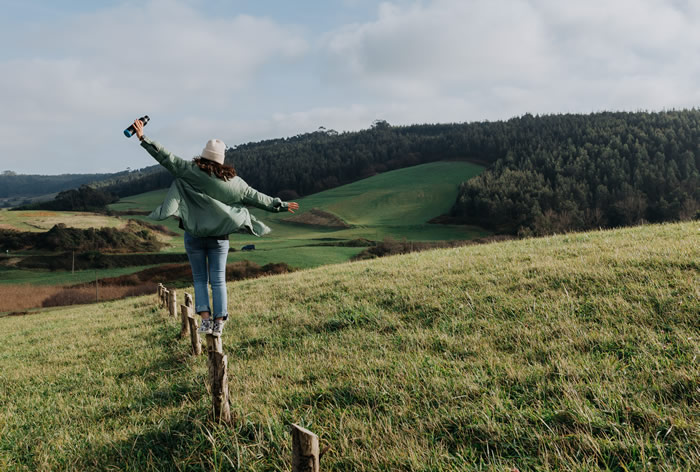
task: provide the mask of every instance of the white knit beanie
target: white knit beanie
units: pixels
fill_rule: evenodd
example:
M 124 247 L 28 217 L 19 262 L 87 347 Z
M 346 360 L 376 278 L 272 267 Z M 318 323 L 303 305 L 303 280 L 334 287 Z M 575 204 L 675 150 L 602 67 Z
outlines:
M 220 164 L 224 164 L 225 150 L 225 145 L 223 141 L 216 139 L 212 139 L 207 142 L 206 145 L 201 154 L 201 157 L 218 163 Z

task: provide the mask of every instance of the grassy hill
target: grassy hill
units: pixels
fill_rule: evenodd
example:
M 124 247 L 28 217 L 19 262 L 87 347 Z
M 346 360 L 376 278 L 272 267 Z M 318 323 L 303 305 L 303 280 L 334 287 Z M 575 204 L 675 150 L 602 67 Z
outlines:
M 458 187 L 461 182 L 477 175 L 483 171 L 482 166 L 460 161 L 437 162 L 410 167 L 384 173 L 346 185 L 303 198 L 304 207 L 300 213 L 316 207 L 337 215 L 350 225 L 382 225 L 391 226 L 422 225 L 435 216 L 448 213 L 455 201 Z
M 387 238 L 427 241 L 442 240 L 466 240 L 490 234 L 479 228 L 468 226 L 427 224 L 428 220 L 449 211 L 457 196 L 459 183 L 481 173 L 484 167 L 461 161 L 425 164 L 384 173 L 346 185 L 298 199 L 301 209 L 294 218 L 301 216 L 315 208 L 331 213 L 349 224 L 349 228 L 328 227 L 323 225 L 304 225 L 292 223 L 289 212 L 277 214 L 255 209 L 251 211 L 272 228 L 272 232 L 263 238 L 257 238 L 246 235 L 231 235 L 232 248 L 254 243 L 258 249 L 255 253 L 231 254 L 229 260 L 249 259 L 260 264 L 284 261 L 296 267 L 308 268 L 326 263 L 343 262 L 359 252 L 358 248 L 331 248 L 318 245 L 332 241 L 338 242 L 361 238 L 380 240 Z M 150 211 L 161 203 L 167 190 L 163 189 L 125 198 L 108 207 L 115 211 Z M 181 236 L 170 240 L 170 250 L 180 252 L 184 250 Z M 164 223 L 170 229 L 181 233 L 174 218 Z M 127 218 L 146 218 L 132 215 Z
M 296 421 L 316 432 L 332 448 L 321 461 L 323 471 L 576 470 L 698 470 L 700 466 L 699 264 L 698 221 L 560 236 L 433 251 L 327 267 L 229 284 L 232 318 L 225 331 L 224 348 L 229 357 L 229 386 L 235 423 L 231 428 L 210 424 L 205 358 L 191 359 L 187 341 L 177 341 L 178 324 L 154 308 L 155 296 L 0 319 L 0 470 L 289 470 L 291 440 L 286 426 Z

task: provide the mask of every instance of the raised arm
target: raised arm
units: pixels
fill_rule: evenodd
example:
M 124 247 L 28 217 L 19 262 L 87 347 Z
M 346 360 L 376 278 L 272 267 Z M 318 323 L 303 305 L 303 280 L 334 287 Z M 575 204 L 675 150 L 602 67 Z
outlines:
M 241 179 L 240 182 L 242 186 L 242 203 L 260 208 L 272 212 L 279 212 L 283 210 L 286 210 L 292 213 L 300 207 L 297 202 L 285 202 L 278 198 L 274 198 L 257 191 L 248 185 Z
M 172 174 L 176 177 L 180 177 L 185 170 L 189 165 L 188 162 L 176 156 L 163 147 L 161 144 L 146 137 L 143 132 L 143 123 L 138 119 L 134 121 L 134 127 L 136 131 L 136 134 L 143 148 L 147 150 L 156 160 Z

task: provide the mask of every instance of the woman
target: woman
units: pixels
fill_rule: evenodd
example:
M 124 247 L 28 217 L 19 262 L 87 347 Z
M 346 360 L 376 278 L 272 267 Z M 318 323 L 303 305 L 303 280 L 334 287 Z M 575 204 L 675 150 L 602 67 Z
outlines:
M 163 203 L 148 216 L 160 221 L 171 216 L 179 216 L 184 233 L 185 247 L 192 270 L 195 294 L 195 309 L 202 318 L 199 333 L 220 336 L 228 316 L 225 278 L 227 257 L 229 246 L 228 234 L 242 232 L 260 236 L 270 232 L 269 228 L 249 213 L 245 205 L 252 205 L 273 212 L 278 212 L 285 209 L 292 213 L 300 206 L 294 202 L 286 202 L 265 195 L 248 186 L 236 173 L 235 169 L 224 164 L 225 145 L 222 141 L 215 139 L 208 141 L 200 156 L 191 161 L 186 161 L 172 154 L 158 143 L 147 138 L 143 133 L 143 123 L 135 119 L 134 128 L 142 146 L 175 177 Z M 208 283 L 212 290 L 213 311 L 209 303 Z

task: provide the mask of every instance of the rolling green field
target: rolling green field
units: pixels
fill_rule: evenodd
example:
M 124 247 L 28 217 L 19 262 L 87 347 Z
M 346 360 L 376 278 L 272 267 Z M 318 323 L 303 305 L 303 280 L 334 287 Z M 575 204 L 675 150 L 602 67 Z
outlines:
M 479 228 L 456 225 L 435 225 L 426 223 L 432 218 L 448 212 L 456 200 L 458 184 L 482 172 L 484 167 L 466 162 L 435 162 L 384 173 L 346 185 L 298 199 L 301 208 L 297 215 L 316 208 L 332 213 L 347 222 L 352 227 L 343 229 L 320 226 L 294 224 L 286 221 L 292 215 L 288 213 L 276 214 L 253 208 L 251 212 L 271 227 L 272 232 L 262 238 L 233 234 L 230 238 L 232 247 L 239 248 L 249 243 L 268 252 L 261 253 L 230 254 L 229 261 L 245 258 L 259 262 L 287 262 L 291 265 L 304 268 L 320 265 L 327 257 L 330 263 L 347 260 L 362 249 L 338 248 L 334 250 L 317 246 L 330 238 L 340 241 L 362 238 L 377 240 L 389 238 L 419 241 L 464 240 L 485 236 L 489 233 Z M 167 191 L 163 189 L 126 198 L 108 207 L 116 211 L 150 211 L 161 203 Z M 170 246 L 166 251 L 183 252 L 182 237 L 174 237 L 169 241 Z M 163 222 L 168 228 L 182 234 L 173 218 Z M 307 247 L 302 251 L 298 250 L 302 246 Z M 127 217 L 147 219 L 137 216 Z
M 223 334 L 234 423 L 229 427 L 211 423 L 205 356 L 191 358 L 189 342 L 177 339 L 179 324 L 155 307 L 155 296 L 49 311 L 30 316 L 0 319 L 0 471 L 108 470 L 290 471 L 291 439 L 287 428 L 292 421 L 313 430 L 330 449 L 320 462 L 323 471 L 608 470 L 694 471 L 700 469 L 700 324 L 700 253 L 698 221 L 603 231 L 423 252 L 332 266 L 228 284 L 231 318 Z
M 376 175 L 372 177 L 306 197 L 300 200 L 303 205 L 300 214 L 312 208 L 319 208 L 337 215 L 350 225 L 357 226 L 414 226 L 424 224 L 433 217 L 447 213 L 456 202 L 458 184 L 477 175 L 483 171 L 483 167 L 472 163 L 471 162 L 435 162 L 401 169 Z

